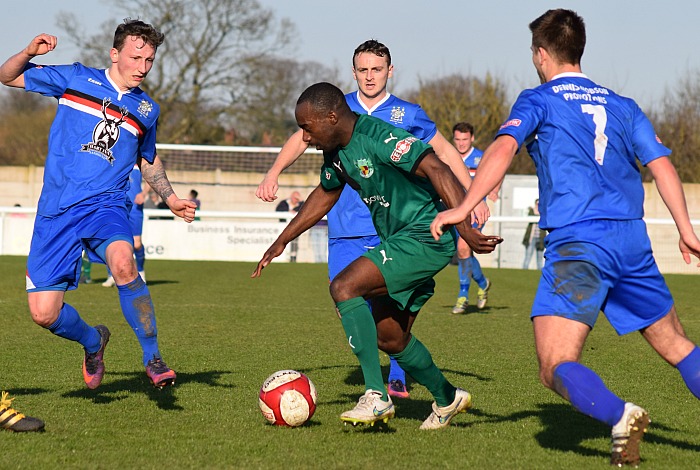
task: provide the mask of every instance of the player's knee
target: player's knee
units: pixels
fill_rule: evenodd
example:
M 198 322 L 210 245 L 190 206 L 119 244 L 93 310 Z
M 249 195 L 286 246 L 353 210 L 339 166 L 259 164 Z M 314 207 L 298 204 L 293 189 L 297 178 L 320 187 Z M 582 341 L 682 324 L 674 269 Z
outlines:
M 385 335 L 378 331 L 377 342 L 378 348 L 388 354 L 396 354 L 400 353 L 404 350 L 407 345 L 407 341 L 405 337 L 401 336 Z
M 348 283 L 341 278 L 336 277 L 331 283 L 329 288 L 330 294 L 332 298 L 336 304 L 340 302 L 348 300 L 357 296 L 352 294 L 352 290 L 349 288 Z
M 58 318 L 59 310 L 56 306 L 49 302 L 36 301 L 32 302 L 30 300 L 29 308 L 32 319 L 36 324 L 44 328 L 47 328 L 54 324 Z
M 136 276 L 136 267 L 135 262 L 132 255 L 127 257 L 123 256 L 116 257 L 112 259 L 109 267 L 112 274 L 116 279 L 122 279 Z
M 539 374 L 539 379 L 542 385 L 551 390 L 555 390 L 554 383 L 554 371 L 555 367 L 546 365 L 540 365 Z

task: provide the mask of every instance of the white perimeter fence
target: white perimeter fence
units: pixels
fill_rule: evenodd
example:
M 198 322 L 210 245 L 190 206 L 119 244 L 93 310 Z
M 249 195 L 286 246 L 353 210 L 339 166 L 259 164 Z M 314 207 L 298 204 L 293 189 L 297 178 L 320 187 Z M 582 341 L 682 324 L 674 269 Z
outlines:
M 198 220 L 188 224 L 175 217 L 167 210 L 146 209 L 143 236 L 147 259 L 180 260 L 200 260 L 258 262 L 265 251 L 281 232 L 294 214 L 277 212 L 247 212 L 201 211 L 197 213 Z M 483 266 L 521 269 L 524 254 L 523 235 L 528 222 L 536 221 L 538 217 L 506 216 L 493 215 L 486 225 L 484 233 L 501 235 L 505 240 L 493 254 L 478 256 Z M 0 255 L 12 255 L 27 256 L 29 249 L 35 213 L 34 208 L 0 207 Z M 698 273 L 700 269 L 695 266 L 697 259 L 689 267 L 683 263 L 678 248 L 678 234 L 671 219 L 646 219 L 656 258 L 663 273 Z M 296 262 L 325 262 L 327 237 L 326 227 L 315 227 L 298 238 Z M 292 249 L 291 244 L 276 262 L 289 262 Z M 693 220 L 696 229 L 700 228 L 700 221 Z M 530 267 L 535 268 L 534 258 Z

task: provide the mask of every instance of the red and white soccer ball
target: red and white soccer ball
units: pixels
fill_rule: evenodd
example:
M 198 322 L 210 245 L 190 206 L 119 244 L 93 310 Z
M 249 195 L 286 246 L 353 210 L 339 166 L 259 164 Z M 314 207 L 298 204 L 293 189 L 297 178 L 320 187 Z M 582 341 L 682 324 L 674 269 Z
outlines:
M 309 378 L 302 373 L 292 370 L 282 370 L 276 372 L 266 379 L 260 390 L 259 397 L 259 407 L 264 417 L 272 424 L 292 427 L 301 426 L 311 418 L 315 412 L 317 395 L 315 387 Z

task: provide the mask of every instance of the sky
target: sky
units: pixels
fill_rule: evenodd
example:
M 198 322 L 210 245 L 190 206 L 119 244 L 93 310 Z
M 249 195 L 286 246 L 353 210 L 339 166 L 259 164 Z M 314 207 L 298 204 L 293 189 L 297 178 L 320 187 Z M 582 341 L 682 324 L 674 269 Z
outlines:
M 297 34 L 291 57 L 301 61 L 314 61 L 330 66 L 337 66 L 351 78 L 351 59 L 353 50 L 368 38 L 378 39 L 390 48 L 395 74 L 388 89 L 398 95 L 417 88 L 420 80 L 426 81 L 456 73 L 484 77 L 488 72 L 507 85 L 510 100 L 514 100 L 520 90 L 538 85 L 537 77 L 531 62 L 529 22 L 551 8 L 569 8 L 578 12 L 586 21 L 588 41 L 582 61 L 583 72 L 598 83 L 637 100 L 642 107 L 659 103 L 666 93 L 672 93 L 681 80 L 700 71 L 700 28 L 696 25 L 700 14 L 700 2 L 693 0 L 650 1 L 612 0 L 502 0 L 498 1 L 442 0 L 375 0 L 367 2 L 350 2 L 346 0 L 259 0 L 262 5 L 274 11 L 278 18 L 287 18 L 296 25 Z M 46 32 L 59 36 L 59 47 L 47 57 L 45 63 L 70 63 L 78 57 L 78 50 L 66 41 L 61 43 L 61 30 L 55 25 L 58 11 L 70 11 L 80 19 L 88 34 L 95 33 L 105 20 L 114 19 L 115 23 L 126 17 L 138 17 L 149 22 L 148 15 L 124 10 L 120 3 L 91 0 L 33 0 L 27 9 L 16 7 L 14 12 L 3 15 L 0 48 L 0 61 L 23 49 L 36 34 Z

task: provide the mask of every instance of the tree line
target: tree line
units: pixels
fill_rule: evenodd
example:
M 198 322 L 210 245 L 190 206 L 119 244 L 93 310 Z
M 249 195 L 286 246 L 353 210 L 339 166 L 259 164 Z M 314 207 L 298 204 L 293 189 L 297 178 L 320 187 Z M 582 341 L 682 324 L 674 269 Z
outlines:
M 160 142 L 195 144 L 280 146 L 297 128 L 293 114 L 296 98 L 309 84 L 326 80 L 348 91 L 355 87 L 347 71 L 317 63 L 292 59 L 291 46 L 297 28 L 286 19 L 279 19 L 255 0 L 172 0 L 164 3 L 145 0 L 124 0 L 123 5 L 131 11 L 148 13 L 144 17 L 166 34 L 166 42 L 158 50 L 157 63 L 142 86 L 161 106 L 158 136 Z M 455 74 L 428 80 L 420 80 L 417 88 L 402 94 L 403 98 L 420 104 L 448 138 L 454 123 L 464 120 L 471 122 L 477 130 L 475 146 L 485 149 L 511 108 L 506 85 L 499 77 Z M 700 72 L 685 78 L 651 110 L 646 110 L 663 142 L 673 150 L 672 159 L 683 182 L 700 182 Z M 39 96 L 18 90 L 4 90 L 0 95 L 0 165 L 43 165 L 48 135 L 56 104 Z M 79 47 L 81 53 L 77 60 L 89 66 L 106 67 L 116 19 L 103 22 L 98 35 L 86 37 L 75 16 L 64 12 L 56 19 L 65 39 Z M 533 174 L 534 166 L 523 148 L 509 170 L 513 174 Z

